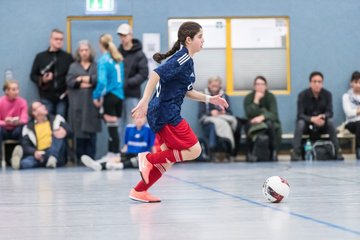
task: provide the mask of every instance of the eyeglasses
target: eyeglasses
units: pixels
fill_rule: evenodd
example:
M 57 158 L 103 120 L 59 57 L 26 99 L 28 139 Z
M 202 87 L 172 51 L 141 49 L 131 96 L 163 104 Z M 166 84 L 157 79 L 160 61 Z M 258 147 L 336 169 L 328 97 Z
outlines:
M 315 83 L 323 83 L 323 80 L 313 80 L 310 82 Z

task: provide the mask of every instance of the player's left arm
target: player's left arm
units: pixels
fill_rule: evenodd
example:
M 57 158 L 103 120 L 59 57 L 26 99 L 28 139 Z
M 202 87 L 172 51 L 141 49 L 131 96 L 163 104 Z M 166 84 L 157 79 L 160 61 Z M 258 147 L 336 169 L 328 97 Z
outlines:
M 223 108 L 228 108 L 229 106 L 229 105 L 226 100 L 219 95 L 212 96 L 204 94 L 204 93 L 191 89 L 193 90 L 187 91 L 186 96 L 187 97 L 194 100 L 204 102 L 208 102 L 212 104 L 217 105 Z

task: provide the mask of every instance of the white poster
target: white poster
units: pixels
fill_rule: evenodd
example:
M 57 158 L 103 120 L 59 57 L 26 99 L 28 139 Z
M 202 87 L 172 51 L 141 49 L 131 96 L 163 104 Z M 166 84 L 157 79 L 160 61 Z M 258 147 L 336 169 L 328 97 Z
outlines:
M 153 56 L 156 52 L 160 52 L 160 34 L 158 33 L 143 33 L 143 40 L 142 38 L 143 46 L 143 51 L 145 54 L 148 60 L 149 72 L 155 68 L 157 67 L 157 63 L 153 60 Z

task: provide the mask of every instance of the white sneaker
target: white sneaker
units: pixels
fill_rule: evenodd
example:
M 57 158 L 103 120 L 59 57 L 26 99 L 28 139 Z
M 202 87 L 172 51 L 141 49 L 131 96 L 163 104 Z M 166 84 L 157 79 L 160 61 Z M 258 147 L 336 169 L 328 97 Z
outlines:
M 57 159 L 53 156 L 50 156 L 47 161 L 46 166 L 46 168 L 56 168 L 57 163 Z
M 106 165 L 106 169 L 109 170 L 122 170 L 124 167 L 123 163 L 120 162 L 118 163 L 107 162 Z
M 82 155 L 81 158 L 82 163 L 86 166 L 96 171 L 101 171 L 102 167 L 100 163 L 97 161 L 95 161 L 90 157 L 86 155 Z
M 17 145 L 14 149 L 12 153 L 11 160 L 11 167 L 12 165 L 13 169 L 18 170 L 20 167 L 20 162 L 22 158 L 23 154 L 23 150 L 21 146 L 19 145 Z
M 111 159 L 117 156 L 118 155 L 112 152 L 109 152 L 107 153 L 98 160 L 97 161 L 101 163 L 106 162 Z

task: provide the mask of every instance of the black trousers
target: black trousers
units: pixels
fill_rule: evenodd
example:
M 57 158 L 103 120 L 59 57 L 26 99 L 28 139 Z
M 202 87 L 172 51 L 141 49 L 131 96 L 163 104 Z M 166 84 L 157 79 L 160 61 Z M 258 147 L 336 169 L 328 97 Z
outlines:
M 355 134 L 356 140 L 356 148 L 360 148 L 360 121 L 355 121 L 357 122 L 350 122 L 346 124 L 345 128 L 348 129 L 351 133 Z
M 314 127 L 310 128 L 310 124 L 301 119 L 297 121 L 294 135 L 293 146 L 294 150 L 297 154 L 301 154 L 302 150 L 302 135 L 304 134 L 308 134 L 310 135 L 310 139 L 314 141 L 320 139 L 321 134 L 329 134 L 330 136 L 330 140 L 334 145 L 336 153 L 338 153 L 339 147 L 339 143 L 336 134 L 336 129 L 331 119 L 327 119 L 327 120 L 324 126 L 320 128 L 318 127 Z

